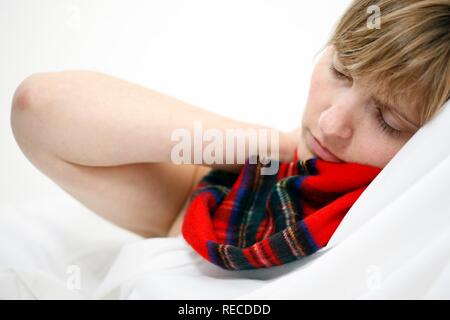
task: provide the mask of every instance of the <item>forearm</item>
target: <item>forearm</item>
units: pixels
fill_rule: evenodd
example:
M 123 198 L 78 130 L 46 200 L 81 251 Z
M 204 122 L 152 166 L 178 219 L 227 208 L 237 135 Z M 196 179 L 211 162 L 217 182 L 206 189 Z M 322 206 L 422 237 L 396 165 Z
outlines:
M 34 143 L 39 143 L 64 159 L 78 164 L 106 166 L 132 163 L 155 162 L 172 162 L 172 149 L 180 142 L 172 139 L 174 131 L 182 129 L 190 134 L 193 143 L 195 123 L 200 123 L 204 132 L 210 129 L 216 129 L 224 133 L 227 129 L 270 129 L 264 126 L 242 122 L 211 113 L 159 92 L 116 78 L 99 73 L 84 71 L 67 71 L 57 73 L 39 74 L 26 81 L 18 91 L 22 111 L 14 116 L 21 117 L 34 117 L 32 121 L 27 121 L 27 127 L 23 130 L 34 130 Z M 191 149 L 191 160 L 193 164 L 195 150 Z M 233 172 L 233 165 L 224 166 Z M 202 154 L 208 143 L 202 144 Z M 213 164 L 209 166 L 225 168 L 222 166 Z M 281 133 L 283 142 L 285 133 Z M 224 154 L 223 163 L 227 162 Z

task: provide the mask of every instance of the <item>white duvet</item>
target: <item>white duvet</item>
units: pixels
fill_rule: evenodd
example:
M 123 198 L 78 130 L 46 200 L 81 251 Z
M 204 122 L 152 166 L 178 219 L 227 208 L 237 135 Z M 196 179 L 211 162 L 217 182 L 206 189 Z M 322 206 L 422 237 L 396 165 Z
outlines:
M 21 298 L 30 299 L 311 299 L 316 298 L 335 299 L 365 299 L 369 298 L 412 299 L 450 299 L 450 157 L 450 112 L 449 108 L 420 130 L 402 149 L 369 186 L 353 206 L 331 239 L 328 246 L 312 256 L 290 264 L 272 269 L 240 272 L 226 271 L 206 262 L 194 253 L 181 237 L 144 239 L 113 226 L 95 215 L 68 196 L 64 201 L 56 202 L 50 199 L 30 204 L 0 208 L 0 298 L 7 299 Z

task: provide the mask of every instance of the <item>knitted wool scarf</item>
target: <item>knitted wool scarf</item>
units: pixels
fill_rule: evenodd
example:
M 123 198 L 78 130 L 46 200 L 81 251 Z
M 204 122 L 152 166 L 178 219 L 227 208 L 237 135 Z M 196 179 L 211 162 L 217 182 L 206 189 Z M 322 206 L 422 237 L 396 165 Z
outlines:
M 338 163 L 328 162 L 315 157 L 307 160 L 298 160 L 296 151 L 292 162 L 279 162 L 279 171 L 272 175 L 261 175 L 261 169 L 271 163 L 262 164 L 258 156 L 251 161 L 248 158 L 239 174 L 213 169 L 200 180 L 190 197 L 190 201 L 182 227 L 182 235 L 192 248 L 205 259 L 224 269 L 237 270 L 267 268 L 284 264 L 312 254 L 326 245 L 345 215 L 360 195 L 381 170 L 375 167 L 354 163 Z

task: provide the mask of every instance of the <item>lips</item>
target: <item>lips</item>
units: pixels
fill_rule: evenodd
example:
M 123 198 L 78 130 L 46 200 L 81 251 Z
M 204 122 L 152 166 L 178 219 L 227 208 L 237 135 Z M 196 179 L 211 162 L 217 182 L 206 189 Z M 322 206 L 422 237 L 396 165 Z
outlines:
M 311 134 L 310 137 L 311 137 L 310 142 L 310 147 L 314 154 L 318 156 L 320 159 L 331 162 L 344 162 L 338 158 L 332 153 L 329 150 L 322 146 L 320 142 Z

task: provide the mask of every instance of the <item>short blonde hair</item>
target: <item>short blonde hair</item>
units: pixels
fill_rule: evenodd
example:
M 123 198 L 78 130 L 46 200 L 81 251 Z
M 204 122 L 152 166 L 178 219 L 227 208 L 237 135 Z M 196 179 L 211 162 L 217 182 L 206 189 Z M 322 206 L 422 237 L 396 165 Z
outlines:
M 368 80 L 376 86 L 374 90 L 379 93 L 383 93 L 388 101 L 395 103 L 402 101 L 413 102 L 413 110 L 418 116 L 421 126 L 433 118 L 450 97 L 450 0 L 354 0 L 337 24 L 327 45 L 334 45 L 340 60 L 347 71 L 354 78 L 359 78 Z M 373 5 L 377 5 L 381 12 L 380 28 L 369 28 L 367 22 L 370 15 L 366 10 Z

